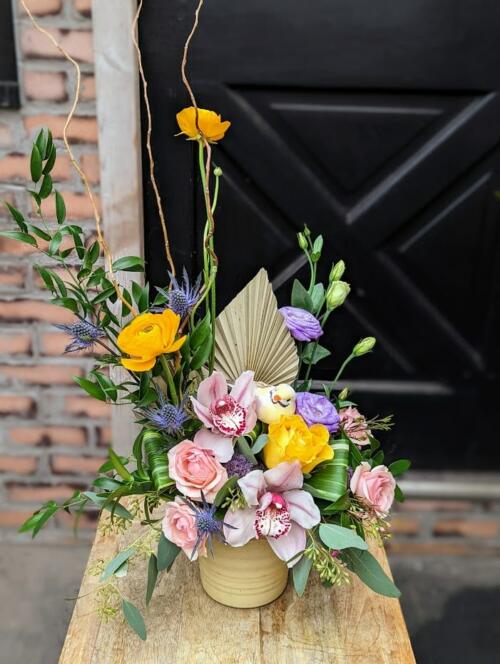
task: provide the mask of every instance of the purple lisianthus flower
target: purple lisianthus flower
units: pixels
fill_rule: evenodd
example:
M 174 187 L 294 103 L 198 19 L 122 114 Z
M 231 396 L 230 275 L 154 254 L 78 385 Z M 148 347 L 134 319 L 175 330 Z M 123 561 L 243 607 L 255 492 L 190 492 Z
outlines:
M 309 312 L 304 309 L 290 306 L 286 306 L 279 309 L 279 311 L 283 317 L 286 325 L 291 334 L 296 340 L 303 341 L 310 341 L 318 339 L 323 333 L 319 320 Z
M 298 392 L 296 395 L 296 413 L 302 417 L 308 426 L 315 424 L 323 424 L 331 434 L 337 432 L 340 426 L 340 417 L 335 407 L 325 396 L 308 392 Z

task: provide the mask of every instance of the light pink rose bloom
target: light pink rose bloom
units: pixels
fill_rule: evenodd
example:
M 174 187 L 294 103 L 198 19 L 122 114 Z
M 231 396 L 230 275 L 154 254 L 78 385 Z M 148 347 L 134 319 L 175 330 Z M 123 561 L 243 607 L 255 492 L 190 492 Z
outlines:
M 211 450 L 202 448 L 189 440 L 184 440 L 169 450 L 168 454 L 169 464 L 169 475 L 176 482 L 176 486 L 180 493 L 195 500 L 201 500 L 201 491 L 208 503 L 213 502 L 218 491 L 228 479 L 227 471 L 220 463 Z
M 369 462 L 361 462 L 356 468 L 350 482 L 350 488 L 352 493 L 358 496 L 368 503 L 376 511 L 378 515 L 382 516 L 388 513 L 393 503 L 396 483 L 395 479 L 386 466 L 380 465 L 371 468 Z
M 366 418 L 354 407 L 350 406 L 339 411 L 341 426 L 346 435 L 355 443 L 360 446 L 368 445 L 370 444 L 369 435 L 371 435 L 371 430 L 367 427 Z
M 233 454 L 233 439 L 249 432 L 254 428 L 257 419 L 255 403 L 255 396 L 254 371 L 245 371 L 235 382 L 229 394 L 226 378 L 221 373 L 216 371 L 198 385 L 197 398 L 191 397 L 192 402 L 195 413 L 205 427 L 196 433 L 194 440 L 198 446 L 212 450 L 221 462 L 226 462 L 230 460 Z
M 181 548 L 188 557 L 192 560 L 196 560 L 199 554 L 206 557 L 206 542 L 202 541 L 193 555 L 193 553 L 198 537 L 195 514 L 191 508 L 177 495 L 175 500 L 167 503 L 165 510 L 165 515 L 162 522 L 162 529 L 166 538 Z
M 224 534 L 228 544 L 235 547 L 244 546 L 250 539 L 265 537 L 276 555 L 291 567 L 297 563 L 306 545 L 306 531 L 320 522 L 320 513 L 311 495 L 301 489 L 303 485 L 303 476 L 299 461 L 281 463 L 268 471 L 254 470 L 239 480 L 238 484 L 249 508 L 234 511 L 228 510 L 223 521 L 233 528 L 224 527 Z

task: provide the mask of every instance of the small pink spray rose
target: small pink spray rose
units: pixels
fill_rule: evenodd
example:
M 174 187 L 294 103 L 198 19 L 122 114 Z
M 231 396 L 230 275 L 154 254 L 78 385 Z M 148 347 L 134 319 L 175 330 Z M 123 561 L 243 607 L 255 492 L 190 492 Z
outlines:
M 196 551 L 193 554 L 198 537 L 198 532 L 196 524 L 196 517 L 194 511 L 177 495 L 173 501 L 168 502 L 165 509 L 165 515 L 162 522 L 162 529 L 166 538 L 181 548 L 184 552 L 191 560 L 195 560 L 199 555 L 206 556 L 206 546 L 204 541 L 200 543 Z
M 199 447 L 190 440 L 183 440 L 168 451 L 169 467 L 169 475 L 176 482 L 176 486 L 180 493 L 200 502 L 202 491 L 207 503 L 213 502 L 218 491 L 228 479 L 227 472 L 215 456 L 213 451 Z
M 393 502 L 396 483 L 395 479 L 386 466 L 381 465 L 371 468 L 369 462 L 361 462 L 356 468 L 352 476 L 350 483 L 350 488 L 352 493 L 358 496 L 374 509 L 378 515 L 383 516 L 389 512 Z

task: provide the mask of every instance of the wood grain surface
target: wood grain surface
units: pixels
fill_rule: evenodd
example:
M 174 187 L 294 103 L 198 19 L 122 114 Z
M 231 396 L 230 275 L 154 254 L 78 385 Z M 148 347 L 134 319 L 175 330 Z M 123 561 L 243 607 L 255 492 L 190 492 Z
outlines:
M 147 641 L 142 642 L 121 618 L 104 622 L 95 614 L 95 589 L 99 584 L 98 577 L 89 574 L 89 570 L 99 559 L 110 560 L 134 536 L 135 526 L 124 536 L 96 536 L 62 651 L 59 664 L 299 664 L 415 664 L 406 626 L 398 600 L 380 597 L 354 578 L 351 586 L 325 590 L 313 575 L 303 598 L 296 597 L 290 582 L 282 597 L 270 605 L 259 609 L 231 609 L 214 602 L 202 590 L 199 580 L 198 566 L 180 554 L 169 574 L 162 574 L 148 609 L 144 604 L 147 568 L 147 562 L 142 560 L 133 563 L 127 577 L 120 581 L 125 596 L 140 608 L 145 618 L 148 634 Z M 372 551 L 388 572 L 389 568 L 384 549 L 376 547 Z

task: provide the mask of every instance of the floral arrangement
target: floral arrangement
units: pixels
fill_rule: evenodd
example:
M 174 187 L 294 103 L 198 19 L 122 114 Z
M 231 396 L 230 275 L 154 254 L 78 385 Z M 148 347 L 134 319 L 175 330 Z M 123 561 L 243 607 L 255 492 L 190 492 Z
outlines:
M 222 173 L 216 166 L 207 176 L 205 159 L 213 141 L 221 140 L 229 127 L 215 112 L 190 107 L 176 116 L 182 134 L 197 145 L 200 158 L 200 177 L 207 204 L 202 273 L 192 280 L 184 269 L 180 279 L 171 273 L 168 285 L 153 289 L 134 281 L 130 288 L 120 284 L 120 273 L 143 271 L 143 259 L 131 255 L 100 263 L 100 242 L 85 243 L 83 228 L 67 220 L 63 197 L 54 189 L 51 174 L 57 155 L 50 131 L 43 129 L 34 142 L 31 157 L 32 196 L 38 221 L 27 219 L 20 211 L 6 203 L 18 230 L 1 233 L 34 246 L 57 267 L 36 266 L 55 303 L 74 313 L 74 324 L 60 326 L 68 335 L 67 353 L 100 349 L 89 376 L 74 379 L 89 396 L 114 404 L 131 404 L 141 429 L 128 456 L 119 455 L 111 448 L 91 491 L 78 492 L 61 504 L 49 500 L 26 521 L 20 530 L 35 535 L 59 509 L 80 513 L 90 503 L 111 514 L 102 527 L 109 531 L 126 529 L 135 517 L 141 520 L 144 535 L 101 568 L 103 615 L 115 613 L 116 586 L 105 586 L 116 575 L 123 575 L 130 557 L 145 553 L 149 556 L 148 602 L 151 598 L 159 571 L 168 571 L 180 551 L 191 561 L 213 554 L 214 538 L 232 547 L 241 547 L 252 539 L 266 538 L 274 553 L 292 569 L 295 588 L 301 596 L 311 570 L 317 571 L 325 587 L 349 582 L 352 572 L 378 592 L 395 598 L 399 592 L 368 550 L 368 540 L 389 538 L 388 514 L 394 498 L 403 500 L 395 478 L 410 466 L 405 459 L 386 464 L 375 433 L 390 429 L 391 417 L 367 419 L 350 398 L 348 387 L 337 390 L 343 372 L 348 363 L 372 351 L 376 341 L 372 336 L 358 341 L 332 381 L 319 392 L 312 391 L 311 369 L 331 353 L 319 343 L 328 319 L 345 301 L 351 288 L 343 279 L 346 265 L 341 260 L 332 265 L 327 285 L 316 281 L 317 269 L 323 250 L 323 237 L 313 237 L 306 226 L 297 239 L 311 269 L 308 287 L 294 280 L 290 305 L 278 309 L 264 272 L 259 275 L 268 296 L 258 296 L 277 319 L 270 328 L 256 331 L 260 350 L 279 336 L 284 361 L 278 355 L 277 369 L 287 362 L 289 379 L 278 384 L 262 381 L 246 358 L 240 359 L 242 372 L 228 377 L 218 367 L 224 365 L 224 344 L 218 359 L 215 275 L 217 271 L 212 218 Z M 144 622 L 136 606 L 121 597 L 123 613 L 140 636 L 145 637 Z M 42 208 L 48 197 L 55 196 L 56 222 L 47 221 Z M 117 381 L 113 368 L 126 369 L 128 377 Z M 232 303 L 220 316 L 231 314 Z

